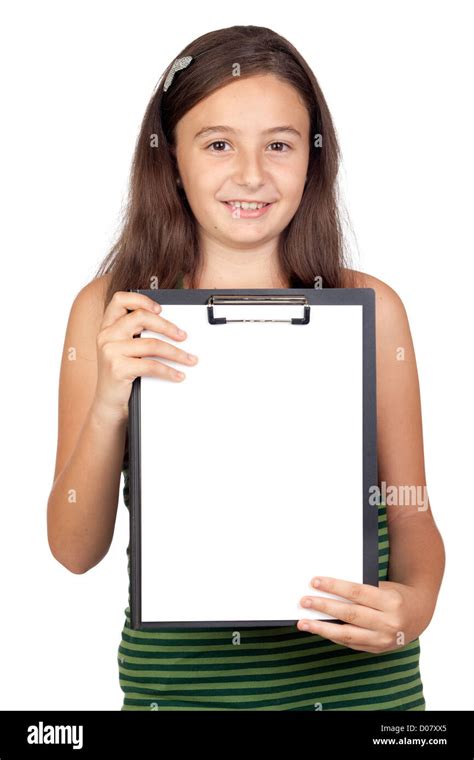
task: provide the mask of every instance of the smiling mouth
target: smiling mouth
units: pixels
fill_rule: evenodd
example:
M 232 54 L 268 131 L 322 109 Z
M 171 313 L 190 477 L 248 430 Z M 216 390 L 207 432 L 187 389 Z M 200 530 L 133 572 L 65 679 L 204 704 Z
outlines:
M 242 208 L 248 210 L 254 210 L 271 205 L 271 202 L 265 203 L 267 202 L 249 201 L 222 201 L 227 205 L 236 208 Z M 241 205 L 245 203 L 245 206 Z
M 245 205 L 241 205 L 241 202 L 221 201 L 222 204 L 227 206 L 232 215 L 233 218 L 237 220 L 255 220 L 264 217 L 276 202 L 272 202 L 257 204 L 257 202 L 245 202 Z

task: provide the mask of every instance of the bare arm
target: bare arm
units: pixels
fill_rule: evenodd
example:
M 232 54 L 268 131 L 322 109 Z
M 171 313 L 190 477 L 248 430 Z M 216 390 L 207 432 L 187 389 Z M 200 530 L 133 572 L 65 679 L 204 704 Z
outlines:
M 444 572 L 445 554 L 443 542 L 432 513 L 426 485 L 420 392 L 415 352 L 406 311 L 400 298 L 389 286 L 375 278 L 366 275 L 368 287 L 373 287 L 376 292 L 377 316 L 377 404 L 379 480 L 388 486 L 395 486 L 396 503 L 387 505 L 387 517 L 390 546 L 389 581 L 412 587 L 416 591 L 418 599 L 417 618 L 413 627 L 419 632 L 425 629 L 432 618 Z
M 47 519 L 49 546 L 55 558 L 72 572 L 81 573 L 98 563 L 107 553 L 113 536 L 117 507 L 127 422 L 125 411 L 123 415 L 113 414 L 93 403 L 97 379 L 96 338 L 102 316 L 101 300 L 103 283 L 94 281 L 81 291 L 73 303 L 66 331 L 60 372 L 58 421 L 58 444 L 53 486 L 48 501 Z

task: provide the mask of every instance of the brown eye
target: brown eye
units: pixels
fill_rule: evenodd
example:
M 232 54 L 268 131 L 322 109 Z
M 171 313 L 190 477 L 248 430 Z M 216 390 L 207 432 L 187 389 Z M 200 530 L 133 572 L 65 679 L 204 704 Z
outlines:
M 290 146 L 287 145 L 287 144 L 280 142 L 276 142 L 271 144 L 271 145 L 275 145 L 284 146 L 288 148 L 290 151 Z M 277 150 L 279 151 L 270 151 L 273 152 L 285 152 L 287 151 L 283 151 Z
M 208 149 L 215 145 L 224 145 L 229 144 L 225 141 L 214 141 L 214 142 L 210 144 L 207 148 Z M 217 150 L 213 150 L 209 152 L 225 152 L 227 151 Z

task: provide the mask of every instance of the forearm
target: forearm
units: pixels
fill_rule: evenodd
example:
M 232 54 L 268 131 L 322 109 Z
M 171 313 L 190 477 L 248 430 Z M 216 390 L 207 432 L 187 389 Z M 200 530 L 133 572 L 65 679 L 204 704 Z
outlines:
M 425 629 L 432 617 L 436 603 L 444 572 L 445 562 L 445 553 L 443 541 L 430 511 L 420 512 L 405 517 L 401 516 L 389 523 L 390 558 L 389 563 L 389 581 L 412 587 L 416 592 L 419 605 L 418 613 L 421 629 Z
M 73 572 L 80 573 L 86 571 L 98 563 L 108 551 L 114 532 L 126 431 L 127 420 L 108 416 L 101 410 L 92 405 L 86 418 L 74 451 L 65 467 L 54 483 L 48 502 L 47 520 L 49 545 L 55 558 Z

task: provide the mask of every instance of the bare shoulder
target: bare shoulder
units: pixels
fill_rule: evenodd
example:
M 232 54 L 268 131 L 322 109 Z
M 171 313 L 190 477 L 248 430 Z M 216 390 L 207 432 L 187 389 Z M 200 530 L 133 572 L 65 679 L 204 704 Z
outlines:
M 393 288 L 385 282 L 367 273 L 355 270 L 343 268 L 343 274 L 345 287 L 368 288 L 373 288 L 377 296 L 386 300 L 392 298 L 396 300 L 399 296 Z
M 75 306 L 82 310 L 85 309 L 89 310 L 92 316 L 98 313 L 103 314 L 105 297 L 108 285 L 112 274 L 105 274 L 92 280 L 79 291 L 73 303 L 73 307 Z
M 95 354 L 95 339 L 103 318 L 106 294 L 111 275 L 107 274 L 94 279 L 84 286 L 77 294 L 72 304 L 68 324 L 68 331 L 73 333 L 77 342 L 85 348 L 89 348 L 94 345 L 94 356 Z
M 374 290 L 376 299 L 376 315 L 377 329 L 394 329 L 398 326 L 399 329 L 404 326 L 405 331 L 408 327 L 408 323 L 406 311 L 402 300 L 398 293 L 387 283 L 367 273 L 355 270 L 344 269 L 343 274 L 346 287 L 369 288 Z

